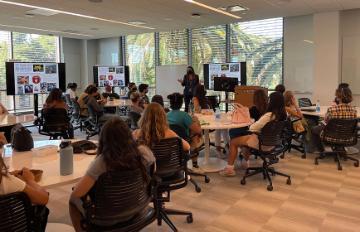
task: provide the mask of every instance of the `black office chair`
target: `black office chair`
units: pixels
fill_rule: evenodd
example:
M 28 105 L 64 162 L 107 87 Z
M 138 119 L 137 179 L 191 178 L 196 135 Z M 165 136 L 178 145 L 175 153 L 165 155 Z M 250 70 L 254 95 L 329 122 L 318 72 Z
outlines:
M 310 99 L 308 98 L 299 98 L 298 101 L 299 107 L 308 107 L 313 106 L 313 105 Z
M 293 124 L 301 119 L 294 120 L 288 119 L 286 124 L 285 131 L 285 136 L 288 138 L 284 141 L 286 141 L 287 151 L 291 153 L 291 149 L 294 149 L 302 153 L 301 157 L 302 159 L 306 159 L 306 155 L 307 155 L 305 146 L 306 142 L 305 140 L 306 136 L 306 131 L 299 133 L 295 132 L 293 128 Z M 280 157 L 284 159 L 284 155 Z
M 287 178 L 287 184 L 290 185 L 291 183 L 291 177 L 288 175 L 277 171 L 271 166 L 279 162 L 279 156 L 287 149 L 284 145 L 284 139 L 286 139 L 284 136 L 285 121 L 271 121 L 264 126 L 261 131 L 258 135 L 259 143 L 259 149 L 250 148 L 250 152 L 256 156 L 261 158 L 264 164 L 260 167 L 250 167 L 246 169 L 246 173 L 241 182 L 242 186 L 246 184 L 246 178 L 253 176 L 257 174 L 262 173 L 264 178 L 268 180 L 268 184 L 267 188 L 268 192 L 273 190 L 272 180 L 269 174 L 283 176 Z M 273 148 L 270 150 L 263 150 L 264 146 Z
M 342 170 L 342 166 L 340 162 L 340 158 L 342 158 L 346 161 L 347 159 L 354 161 L 354 166 L 359 168 L 359 160 L 352 157 L 348 156 L 346 152 L 345 147 L 349 147 L 353 146 L 357 144 L 358 133 L 357 128 L 357 119 L 330 119 L 323 131 L 321 137 L 323 144 L 331 147 L 332 151 L 330 152 L 322 152 L 319 156 L 315 158 L 315 164 L 317 165 L 319 164 L 318 160 L 325 158 L 326 155 L 330 155 L 334 156 L 337 163 L 338 170 Z
M 133 111 L 129 111 L 131 112 L 128 112 L 128 116 L 131 122 L 131 127 L 129 127 L 133 130 L 139 129 L 138 128 L 138 122 L 141 117 L 141 114 L 138 113 Z
M 72 137 L 72 133 L 69 131 L 72 130 L 72 126 L 66 109 L 58 108 L 47 108 L 49 109 L 44 109 L 41 111 L 41 115 L 38 127 L 39 134 L 50 136 L 50 139 L 54 139 L 63 138 L 67 139 Z
M 86 137 L 87 140 L 92 137 L 99 134 L 100 132 L 101 126 L 99 122 L 99 117 L 95 110 L 90 106 L 92 105 L 88 105 L 88 109 L 89 117 L 87 120 L 86 131 L 87 136 Z
M 193 176 L 199 176 L 204 177 L 205 184 L 210 182 L 210 179 L 206 174 L 196 173 L 190 170 L 188 170 L 189 176 L 190 174 L 190 178 L 189 180 L 195 187 L 196 192 L 201 192 L 201 188 L 200 187 L 197 183 L 192 177 Z M 174 124 L 170 124 L 169 126 L 171 130 L 172 130 L 180 137 L 190 143 L 191 139 L 186 135 L 186 130 L 182 126 Z M 202 145 L 201 147 L 194 150 L 190 152 L 190 158 L 196 157 L 199 156 L 199 152 L 205 148 Z
M 68 111 L 69 115 L 72 115 L 73 111 L 73 102 L 70 97 L 70 94 L 65 94 L 63 95 L 67 106 L 68 106 Z
M 9 232 L 13 232 L 28 231 L 30 232 L 45 231 L 46 226 L 45 222 L 41 222 L 37 220 L 34 216 L 32 205 L 27 195 L 23 192 L 18 192 L 0 196 L 0 231 Z M 47 214 L 43 216 L 47 218 Z M 48 215 L 48 209 L 46 209 Z
M 216 95 L 214 96 L 206 96 L 208 102 L 211 107 L 211 109 L 213 109 L 215 113 L 215 110 L 215 109 L 219 107 L 220 103 L 220 96 Z
M 156 219 L 156 214 L 154 208 L 150 207 L 149 204 L 152 200 L 152 187 L 149 180 L 146 180 L 141 170 L 137 169 L 138 170 L 126 170 L 108 171 L 100 176 L 91 190 L 88 196 L 83 198 L 83 204 L 85 211 L 85 217 L 82 223 L 82 227 L 87 231 L 109 231 L 126 232 L 138 231 L 150 224 Z
M 163 219 L 173 231 L 177 231 L 177 229 L 171 221 L 167 215 L 182 215 L 187 216 L 187 222 L 192 224 L 193 220 L 192 213 L 187 211 L 183 211 L 170 209 L 165 208 L 165 202 L 170 202 L 170 192 L 177 189 L 183 188 L 187 185 L 188 181 L 188 176 L 187 163 L 189 156 L 183 152 L 182 143 L 181 138 L 171 138 L 167 139 L 164 139 L 154 146 L 152 150 L 156 159 L 156 169 L 155 176 L 161 179 L 155 199 L 155 203 L 157 212 L 157 217 L 158 225 L 161 225 Z M 166 196 L 162 193 L 167 193 Z
M 83 129 L 88 120 L 88 117 L 81 115 L 81 109 L 79 104 L 75 99 L 71 99 L 73 108 L 72 117 L 72 123 L 73 121 L 76 125 L 77 126 L 73 129 L 80 129 L 80 131 L 83 131 Z

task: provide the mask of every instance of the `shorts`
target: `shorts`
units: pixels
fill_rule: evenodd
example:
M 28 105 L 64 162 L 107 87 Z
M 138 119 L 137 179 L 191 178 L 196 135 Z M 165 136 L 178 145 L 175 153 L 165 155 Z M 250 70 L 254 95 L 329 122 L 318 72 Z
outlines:
M 242 128 L 238 128 L 230 129 L 229 132 L 230 139 L 233 139 L 238 137 L 247 135 L 251 135 L 252 133 L 253 132 L 249 131 L 249 127 L 240 127 Z

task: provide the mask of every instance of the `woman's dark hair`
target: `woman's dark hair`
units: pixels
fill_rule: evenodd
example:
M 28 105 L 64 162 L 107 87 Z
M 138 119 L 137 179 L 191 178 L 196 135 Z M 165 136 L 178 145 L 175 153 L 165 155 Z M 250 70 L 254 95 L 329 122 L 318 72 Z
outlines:
M 59 88 L 55 88 L 53 89 L 52 89 L 46 100 L 46 104 L 49 104 L 56 101 L 62 101 L 62 92 Z
M 182 107 L 183 103 L 183 98 L 184 98 L 182 94 L 178 93 L 174 93 L 167 96 L 167 97 L 170 101 L 170 108 L 173 110 L 178 110 Z
M 192 66 L 188 66 L 187 69 L 187 74 L 191 74 L 189 73 L 195 74 L 194 68 Z
M 349 84 L 347 83 L 341 83 L 338 85 L 338 89 L 345 88 L 349 88 Z
M 85 89 L 85 93 L 89 94 L 89 95 L 97 92 L 98 90 L 98 88 L 96 86 L 92 85 L 90 86 L 89 86 Z
M 194 96 L 195 97 L 198 99 L 200 107 L 203 109 L 207 109 L 209 107 L 208 102 L 206 98 L 206 91 L 204 85 L 199 84 L 195 87 Z
M 77 88 L 77 84 L 75 83 L 68 83 L 67 88 L 70 89 L 76 89 Z
M 102 156 L 107 170 L 131 169 L 130 170 L 139 168 L 143 170 L 143 173 L 146 177 L 146 169 L 143 164 L 141 160 L 141 154 L 139 150 L 136 142 L 133 138 L 130 130 L 126 124 L 122 119 L 117 117 L 113 117 L 106 122 L 102 127 L 99 137 L 99 142 L 97 152 L 97 154 Z
M 259 89 L 255 91 L 253 97 L 253 101 L 256 108 L 260 113 L 262 115 L 266 113 L 268 106 L 268 97 L 266 93 L 263 89 Z
M 145 91 L 148 87 L 148 85 L 146 84 L 140 84 L 138 88 L 139 92 L 141 93 Z
M 164 103 L 163 98 L 161 95 L 154 95 L 151 100 L 151 103 L 155 103 L 154 102 L 159 104 L 163 107 L 164 107 Z
M 285 91 L 286 90 L 284 85 L 280 84 L 275 87 L 275 91 L 280 92 L 282 95 Z
M 352 95 L 352 91 L 348 87 L 345 87 L 337 89 L 336 94 L 336 98 L 340 100 L 341 100 L 341 102 L 346 104 L 351 103 L 353 99 Z
M 87 93 L 88 93 L 91 88 L 95 86 L 96 85 L 90 84 L 85 88 L 84 92 Z
M 283 94 L 279 92 L 273 92 L 272 94 L 271 92 L 269 99 L 269 103 L 268 107 L 267 112 L 271 112 L 275 117 L 275 120 L 278 121 L 282 121 L 286 120 L 287 116 L 285 108 L 285 103 Z

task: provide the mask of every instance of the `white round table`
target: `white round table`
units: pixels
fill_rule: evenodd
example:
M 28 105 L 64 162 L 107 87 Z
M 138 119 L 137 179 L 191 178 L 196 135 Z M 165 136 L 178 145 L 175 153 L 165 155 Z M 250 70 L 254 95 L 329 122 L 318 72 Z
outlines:
M 215 120 L 215 116 L 211 115 L 195 114 L 195 116 L 199 119 L 201 127 L 204 131 L 205 146 L 204 153 L 204 158 L 199 158 L 198 161 L 200 167 L 206 172 L 218 172 L 226 166 L 227 162 L 221 159 L 214 157 L 210 157 L 210 147 L 209 130 L 228 129 L 239 128 L 248 126 L 252 123 L 247 123 L 235 124 L 231 122 L 231 118 L 230 114 L 222 113 L 221 120 Z

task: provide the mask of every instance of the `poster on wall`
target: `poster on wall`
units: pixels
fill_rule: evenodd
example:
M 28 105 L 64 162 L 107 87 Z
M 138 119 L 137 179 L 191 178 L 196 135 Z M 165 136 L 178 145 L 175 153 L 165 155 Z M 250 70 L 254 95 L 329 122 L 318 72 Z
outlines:
M 15 92 L 16 95 L 29 94 L 33 94 L 48 93 L 54 88 L 59 88 L 59 72 L 57 63 L 14 63 Z
M 112 87 L 122 87 L 126 86 L 125 75 L 125 67 L 123 66 L 115 66 L 111 67 L 107 66 L 98 66 L 97 69 L 97 82 L 99 87 L 111 86 Z

